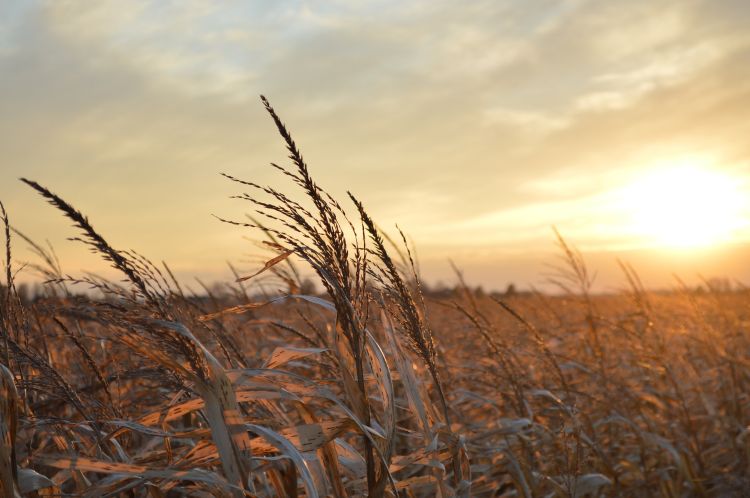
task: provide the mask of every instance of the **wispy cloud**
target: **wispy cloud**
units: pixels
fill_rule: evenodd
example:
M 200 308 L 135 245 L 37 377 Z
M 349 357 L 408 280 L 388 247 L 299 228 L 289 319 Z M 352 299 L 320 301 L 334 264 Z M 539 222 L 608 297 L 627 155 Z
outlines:
M 749 10 L 743 1 L 560 1 L 400 2 L 123 2 L 53 2 L 13 0 L 0 4 L 0 149 L 4 154 L 0 193 L 18 224 L 34 235 L 59 240 L 69 231 L 45 206 L 13 183 L 18 175 L 32 176 L 52 186 L 91 213 L 119 243 L 189 267 L 218 253 L 233 259 L 243 252 L 238 233 L 211 220 L 209 212 L 241 213 L 244 208 L 224 199 L 231 190 L 215 173 L 224 170 L 265 182 L 276 179 L 264 165 L 285 155 L 256 100 L 259 93 L 267 93 L 291 127 L 322 183 L 336 193 L 354 189 L 383 224 L 398 220 L 428 255 L 448 227 L 461 231 L 461 240 L 510 247 L 549 236 L 549 224 L 583 219 L 603 191 L 656 156 L 707 154 L 719 158 L 716 168 L 746 163 L 749 158 L 750 60 Z M 594 220 L 576 227 L 576 236 L 606 246 L 606 238 L 618 238 Z M 78 261 L 79 250 L 62 248 L 63 260 Z

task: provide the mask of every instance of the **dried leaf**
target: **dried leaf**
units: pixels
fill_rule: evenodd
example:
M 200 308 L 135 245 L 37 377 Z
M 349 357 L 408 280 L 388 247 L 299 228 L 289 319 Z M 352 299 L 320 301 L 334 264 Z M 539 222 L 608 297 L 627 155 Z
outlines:
M 260 274 L 266 271 L 287 258 L 294 253 L 294 250 L 287 250 L 273 258 L 265 263 L 262 269 L 251 275 L 243 277 L 236 279 L 236 282 L 240 282 L 245 281 L 251 279 Z

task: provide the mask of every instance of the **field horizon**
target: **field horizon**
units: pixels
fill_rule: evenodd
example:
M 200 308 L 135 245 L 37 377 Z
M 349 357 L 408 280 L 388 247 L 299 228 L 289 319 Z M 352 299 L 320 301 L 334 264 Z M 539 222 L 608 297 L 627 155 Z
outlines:
M 706 281 L 712 281 L 723 286 L 742 288 L 750 281 L 750 269 L 746 263 L 750 256 L 750 243 L 739 241 L 714 246 L 693 248 L 645 247 L 610 249 L 585 244 L 581 247 L 570 237 L 569 242 L 578 248 L 589 266 L 596 275 L 592 287 L 594 294 L 610 294 L 624 291 L 621 263 L 628 263 L 639 275 L 646 290 L 657 292 L 671 292 L 684 285 L 693 288 L 706 288 Z M 559 248 L 555 241 L 555 226 L 548 226 L 548 240 L 535 242 L 522 249 L 490 244 L 480 247 L 465 248 L 455 242 L 449 245 L 427 244 L 427 257 L 419 257 L 423 248 L 419 240 L 409 237 L 416 254 L 422 282 L 428 289 L 443 290 L 457 287 L 456 269 L 460 270 L 472 287 L 480 287 L 487 293 L 501 293 L 511 286 L 520 291 L 535 291 L 554 294 L 561 290 L 549 279 L 550 270 L 559 263 Z M 244 273 L 253 271 L 263 264 L 267 252 L 259 238 L 248 238 L 241 229 L 231 228 L 221 239 L 228 255 L 216 254 L 216 250 L 192 263 L 183 256 L 175 263 L 162 255 L 143 251 L 158 260 L 168 262 L 176 278 L 184 285 L 217 289 L 233 277 L 232 267 Z M 72 238 L 75 234 L 51 209 L 45 213 L 46 225 L 55 227 L 55 239 L 29 237 L 37 242 L 42 241 L 57 253 L 61 265 L 67 273 L 94 272 L 107 279 L 116 278 L 117 271 L 93 254 L 87 255 Z M 45 278 L 32 270 L 19 272 L 15 279 L 18 284 L 28 286 L 32 295 Z M 14 251 L 18 260 L 36 265 L 34 246 L 20 242 Z M 138 240 L 125 242 L 127 248 L 140 250 L 141 246 L 151 247 L 153 236 L 148 235 L 142 243 Z M 111 228 L 112 220 L 105 217 L 103 225 L 95 216 L 93 221 L 107 233 L 106 228 Z M 169 238 L 170 227 L 165 227 L 158 237 Z M 14 224 L 13 228 L 28 236 L 24 226 Z M 205 213 L 218 225 L 223 225 L 213 214 Z M 314 272 L 308 269 L 304 277 L 314 279 Z M 386 231 L 392 236 L 397 227 Z M 16 203 L 12 207 L 17 210 L 22 207 Z

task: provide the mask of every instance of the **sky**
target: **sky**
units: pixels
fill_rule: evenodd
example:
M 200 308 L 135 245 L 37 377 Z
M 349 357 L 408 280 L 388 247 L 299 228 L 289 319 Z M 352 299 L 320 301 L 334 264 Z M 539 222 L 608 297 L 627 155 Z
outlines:
M 354 191 L 385 231 L 398 224 L 414 241 L 427 282 L 455 282 L 448 259 L 460 266 L 471 284 L 503 289 L 507 284 L 542 286 L 556 253 L 553 225 L 598 269 L 600 289 L 615 289 L 624 281 L 615 264 L 618 258 L 631 262 L 649 287 L 672 286 L 674 272 L 686 278 L 725 276 L 750 283 L 750 32 L 750 3 L 744 0 L 717 0 L 333 1 L 102 1 L 3 0 L 0 4 L 0 195 L 13 225 L 37 241 L 50 240 L 69 274 L 94 271 L 110 276 L 106 264 L 66 237 L 76 235 L 69 222 L 17 179 L 23 176 L 42 183 L 77 207 L 116 248 L 134 249 L 156 261 L 166 260 L 181 278 L 227 279 L 227 260 L 248 271 L 258 266 L 257 234 L 222 223 L 210 215 L 241 220 L 251 207 L 228 197 L 241 192 L 219 172 L 282 188 L 288 184 L 267 164 L 286 160 L 285 148 L 257 96 L 265 94 L 291 130 L 318 182 L 337 198 Z M 19 240 L 14 247 L 19 263 L 31 257 Z

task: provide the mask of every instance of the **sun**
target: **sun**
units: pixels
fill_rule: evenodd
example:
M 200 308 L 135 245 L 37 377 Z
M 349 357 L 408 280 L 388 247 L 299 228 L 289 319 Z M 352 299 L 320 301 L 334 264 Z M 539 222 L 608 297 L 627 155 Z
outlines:
M 739 180 L 716 168 L 701 164 L 696 161 L 689 161 L 651 169 L 635 180 L 622 192 L 630 220 L 631 230 L 634 236 L 651 245 L 673 248 L 694 248 L 719 245 L 731 241 L 734 234 L 741 228 L 747 225 L 747 220 L 743 212 L 745 200 L 739 188 Z

